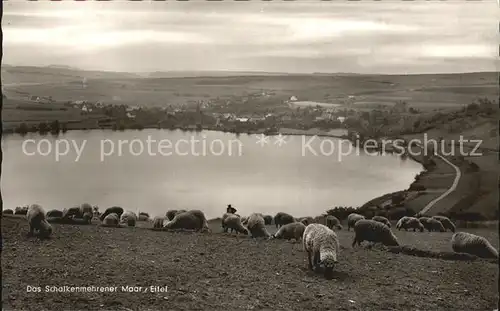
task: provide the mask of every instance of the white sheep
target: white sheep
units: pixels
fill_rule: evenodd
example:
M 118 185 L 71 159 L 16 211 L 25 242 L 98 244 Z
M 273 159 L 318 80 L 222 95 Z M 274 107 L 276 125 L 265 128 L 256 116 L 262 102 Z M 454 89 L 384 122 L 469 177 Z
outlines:
M 119 225 L 119 219 L 120 219 L 117 213 L 108 213 L 110 214 L 106 215 L 102 221 L 102 222 L 101 226 L 108 227 L 118 227 Z
M 342 226 L 339 219 L 336 217 L 332 215 L 328 215 L 327 217 L 326 215 L 326 226 L 331 229 L 334 230 L 334 229 L 341 230 L 342 230 L 343 227 Z
M 381 243 L 387 246 L 399 246 L 398 240 L 389 227 L 382 223 L 372 220 L 363 219 L 356 222 L 354 226 L 355 236 L 352 245 L 353 249 L 356 243 L 361 246 L 361 242 L 366 241 L 374 243 Z
M 490 244 L 488 240 L 481 236 L 475 235 L 470 233 L 462 232 L 454 233 L 451 239 L 451 243 L 453 251 L 459 253 L 466 253 L 470 254 L 475 255 L 482 258 L 493 258 L 498 259 L 499 257 L 498 251 Z
M 121 215 L 120 219 L 120 223 L 125 225 L 125 224 L 129 226 L 135 226 L 137 221 L 137 216 L 134 212 L 130 211 L 126 211 Z
M 270 237 L 272 238 L 289 240 L 294 239 L 298 242 L 303 236 L 304 231 L 306 227 L 306 225 L 301 222 L 293 222 L 295 223 L 290 223 L 283 226 L 273 235 Z
M 371 218 L 373 219 L 372 220 L 380 222 L 386 225 L 390 228 L 391 228 L 391 224 L 389 220 L 385 217 L 381 216 L 375 216 Z
M 333 277 L 333 270 L 338 261 L 338 257 L 340 250 L 340 244 L 337 236 L 335 232 L 324 225 L 313 223 L 306 227 L 303 234 L 303 245 L 308 257 L 308 266 L 311 271 L 323 264 L 324 268 L 324 274 L 325 278 L 330 279 Z
M 278 212 L 274 217 L 274 223 L 275 221 L 276 228 L 278 228 L 286 224 L 295 222 L 296 221 L 294 217 L 289 214 L 281 212 Z
M 419 230 L 421 232 L 425 231 L 424 230 L 424 227 L 422 223 L 417 218 L 413 217 L 406 217 L 408 218 L 404 221 L 402 223 L 400 227 L 401 229 L 405 229 L 405 231 L 408 231 L 408 229 L 413 229 L 415 233 L 415 231 Z
M 445 232 L 446 230 L 440 221 L 437 220 L 433 218 L 425 217 L 420 217 L 419 220 L 421 222 L 425 229 L 427 229 L 429 232 L 434 231 Z
M 165 224 L 163 228 L 169 230 L 183 229 L 186 230 L 209 231 L 208 224 L 205 216 L 203 212 L 199 210 L 190 210 L 188 211 L 179 213 L 170 221 Z
M 154 216 L 153 223 L 153 228 L 157 228 L 156 229 L 164 227 L 163 226 L 163 222 L 164 224 L 165 217 L 160 216 L 156 216 L 155 218 Z
M 26 215 L 28 222 L 29 231 L 28 234 L 30 236 L 34 235 L 34 230 L 37 230 L 40 237 L 49 237 L 52 233 L 52 227 L 47 221 L 45 212 L 41 206 L 37 204 L 32 204 L 28 209 Z
M 248 229 L 244 227 L 241 223 L 241 219 L 237 215 L 231 214 L 227 216 L 225 216 L 223 222 L 224 232 L 227 232 L 228 229 L 231 229 L 232 234 L 233 230 L 239 233 L 244 233 L 242 234 L 248 235 Z
M 360 220 L 364 219 L 366 218 L 362 215 L 355 213 L 351 213 L 350 215 L 349 213 L 347 220 L 348 228 L 348 232 L 350 228 L 354 228 L 355 223 Z
M 437 220 L 440 221 L 445 229 L 446 230 L 450 229 L 449 230 L 455 233 L 456 227 L 451 221 L 448 217 L 442 216 L 432 216 L 432 218 Z
M 250 232 L 252 236 L 252 238 L 262 237 L 266 237 L 266 238 L 270 237 L 270 235 L 267 230 L 265 226 L 265 222 L 262 216 L 258 214 L 254 213 L 248 217 L 247 226 L 247 227 Z

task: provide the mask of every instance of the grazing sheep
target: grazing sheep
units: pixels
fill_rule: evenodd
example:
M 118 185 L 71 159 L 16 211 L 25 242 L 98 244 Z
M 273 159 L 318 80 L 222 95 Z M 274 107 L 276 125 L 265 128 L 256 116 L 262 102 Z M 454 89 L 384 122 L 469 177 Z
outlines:
M 418 229 L 421 233 L 422 232 L 424 231 L 424 227 L 423 225 L 417 218 L 413 217 L 409 217 L 404 221 L 403 221 L 400 227 L 401 228 L 406 230 L 404 231 L 408 231 L 408 229 L 413 229 L 415 233 Z
M 384 224 L 380 222 L 372 220 L 364 219 L 357 221 L 354 227 L 355 236 L 352 245 L 353 249 L 356 243 L 361 246 L 361 242 L 366 241 L 376 243 L 381 243 L 387 246 L 399 246 L 399 243 L 396 237 L 392 232 L 391 229 Z
M 440 221 L 445 229 L 445 230 L 449 230 L 448 229 L 453 232 L 455 232 L 456 228 L 456 227 L 451 221 L 448 217 L 442 216 L 433 216 L 432 218 L 437 220 Z
M 29 206 L 24 206 L 22 207 L 16 207 L 14 213 L 14 215 L 26 215 L 28 211 Z
M 40 237 L 49 237 L 52 233 L 52 227 L 47 221 L 45 212 L 41 206 L 37 204 L 32 204 L 28 209 L 26 215 L 28 222 L 29 230 L 28 235 L 30 236 L 34 235 L 34 230 L 38 231 Z
M 153 228 L 162 228 L 163 226 L 164 220 L 166 219 L 165 217 L 157 216 L 153 219 Z
M 82 218 L 83 214 L 81 212 L 80 206 L 75 206 L 77 207 L 65 208 L 63 210 L 63 215 L 62 217 L 67 219 L 72 218 Z
M 313 223 L 306 227 L 303 234 L 303 245 L 308 257 L 308 265 L 310 270 L 314 270 L 314 267 L 318 268 L 320 264 L 324 264 L 324 274 L 325 278 L 330 279 L 333 277 L 333 270 L 336 264 L 338 263 L 337 258 L 340 251 L 340 246 L 338 238 L 335 232 L 324 225 Z
M 137 220 L 140 221 L 148 221 L 150 218 L 149 214 L 144 212 L 140 212 Z
M 109 207 L 111 208 L 106 209 L 104 213 L 100 215 L 100 220 L 103 221 L 107 215 L 112 214 L 110 213 L 114 213 L 118 216 L 118 220 L 120 218 L 124 211 L 123 208 L 115 206 L 113 207 Z
M 427 229 L 429 232 L 434 231 L 444 232 L 446 231 L 444 227 L 441 222 L 435 219 L 427 217 L 420 217 L 419 220 L 421 222 L 425 229 Z
M 493 258 L 498 259 L 499 255 L 497 250 L 490 244 L 488 240 L 481 236 L 476 235 L 464 232 L 458 232 L 453 234 L 451 241 L 453 251 L 459 253 L 466 253 L 470 254 L 475 255 L 482 258 Z
M 375 216 L 371 218 L 373 219 L 371 220 L 377 221 L 386 225 L 390 228 L 391 228 L 391 224 L 389 220 L 385 217 L 381 216 Z
M 252 238 L 263 237 L 270 237 L 270 235 L 267 230 L 265 226 L 265 222 L 262 216 L 258 214 L 254 213 L 249 216 L 248 219 L 247 223 L 247 227 L 250 232 L 252 236 Z
M 338 230 L 342 230 L 343 227 L 342 226 L 338 218 L 332 215 L 328 215 L 326 218 L 326 226 L 331 229 L 333 230 L 334 228 Z
M 273 220 L 273 217 L 270 215 L 264 215 L 264 218 L 263 216 L 265 223 L 265 225 L 271 225 Z
M 59 210 L 54 209 L 49 211 L 46 214 L 46 216 L 47 218 L 52 217 L 63 217 L 63 212 Z
M 306 225 L 301 222 L 293 222 L 295 223 L 290 223 L 283 226 L 273 235 L 270 237 L 272 238 L 289 240 L 294 239 L 298 242 L 303 236 L 304 231 L 306 227 Z
M 108 213 L 104 218 L 101 225 L 105 227 L 118 227 L 119 225 L 120 215 L 119 217 L 117 213 Z
M 409 220 L 410 217 L 406 216 L 405 216 L 401 218 L 400 218 L 396 225 L 396 229 L 401 230 L 402 227 L 404 223 L 408 220 Z
M 364 219 L 366 218 L 362 215 L 356 213 L 352 213 L 348 215 L 347 222 L 348 226 L 347 230 L 349 231 L 350 228 L 354 228 L 355 223 L 360 220 Z
M 298 222 L 299 222 L 305 225 L 306 226 L 312 223 L 314 223 L 314 219 L 313 218 L 308 216 L 309 217 L 306 217 L 300 218 Z
M 241 223 L 241 218 L 233 214 L 230 214 L 224 218 L 223 222 L 224 232 L 227 232 L 229 228 L 230 229 L 232 234 L 233 230 L 237 232 L 238 233 L 242 233 L 246 235 L 248 235 L 248 229 L 244 227 Z
M 189 211 L 177 213 L 175 217 L 170 221 L 165 224 L 163 228 L 169 230 L 176 230 L 176 229 L 209 231 L 207 221 L 205 216 L 203 212 L 199 210 L 189 210 Z
M 291 223 L 295 222 L 295 218 L 289 214 L 281 212 L 278 212 L 274 217 L 274 223 L 275 221 L 276 228 L 278 228 L 289 223 Z
M 130 211 L 127 211 L 123 213 L 120 218 L 120 223 L 122 224 L 126 224 L 129 226 L 135 226 L 136 224 L 137 218 L 136 214 Z
M 7 215 L 13 215 L 14 213 L 15 212 L 11 209 L 5 209 L 7 210 L 3 210 L 2 213 L 2 214 Z

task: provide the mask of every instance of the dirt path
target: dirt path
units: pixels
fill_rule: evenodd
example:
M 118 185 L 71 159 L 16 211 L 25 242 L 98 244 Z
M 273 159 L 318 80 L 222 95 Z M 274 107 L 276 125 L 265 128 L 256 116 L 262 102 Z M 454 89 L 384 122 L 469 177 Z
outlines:
M 436 153 L 436 156 L 440 157 L 441 159 L 454 168 L 456 173 L 455 176 L 453 183 L 448 190 L 441 195 L 430 202 L 422 209 L 421 213 L 424 214 L 428 212 L 435 204 L 446 197 L 455 190 L 459 182 L 461 177 L 461 173 L 460 168 L 455 165 L 448 160 L 444 157 Z

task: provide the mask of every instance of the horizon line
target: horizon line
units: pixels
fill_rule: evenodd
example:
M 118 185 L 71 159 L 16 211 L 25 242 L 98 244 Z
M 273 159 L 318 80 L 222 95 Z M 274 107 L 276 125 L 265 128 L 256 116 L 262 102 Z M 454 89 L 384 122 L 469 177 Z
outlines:
M 439 72 L 417 73 L 374 73 L 352 72 L 290 72 L 247 70 L 167 70 L 145 71 L 119 71 L 96 69 L 84 69 L 67 65 L 56 64 L 40 66 L 41 65 L 21 65 L 1 64 L 3 70 L 3 66 L 10 67 L 22 67 L 43 68 L 60 69 L 89 72 L 94 71 L 108 73 L 136 74 L 138 75 L 143 74 L 166 73 L 187 73 L 191 72 L 208 73 L 244 73 L 267 74 L 296 75 L 366 75 L 397 76 L 420 75 L 439 75 L 462 74 L 493 73 L 499 73 L 499 71 L 492 70 L 490 71 L 473 71 L 451 72 Z M 182 78 L 180 77 L 171 77 L 174 78 Z

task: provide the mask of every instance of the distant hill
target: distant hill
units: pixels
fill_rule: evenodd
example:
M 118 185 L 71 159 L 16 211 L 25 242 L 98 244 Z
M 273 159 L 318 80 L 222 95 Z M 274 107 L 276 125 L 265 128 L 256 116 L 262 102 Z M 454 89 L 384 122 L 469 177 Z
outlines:
M 275 72 L 244 71 L 156 71 L 148 74 L 148 77 L 153 78 L 171 78 L 194 77 L 223 77 L 246 76 L 276 76 L 299 75 L 306 75 L 304 74 L 295 74 Z
M 68 66 L 52 65 L 44 67 L 24 66 L 16 66 L 2 65 L 2 80 L 3 84 L 22 84 L 45 83 L 62 83 L 74 81 L 81 81 L 85 78 L 90 79 L 122 79 L 141 78 L 140 75 L 133 73 L 113 72 L 101 71 L 89 71 L 72 68 Z
M 81 69 L 74 67 L 73 67 L 66 65 L 60 65 L 52 64 L 54 65 L 49 65 L 45 67 L 47 68 L 51 68 L 62 69 L 77 70 L 81 70 Z

